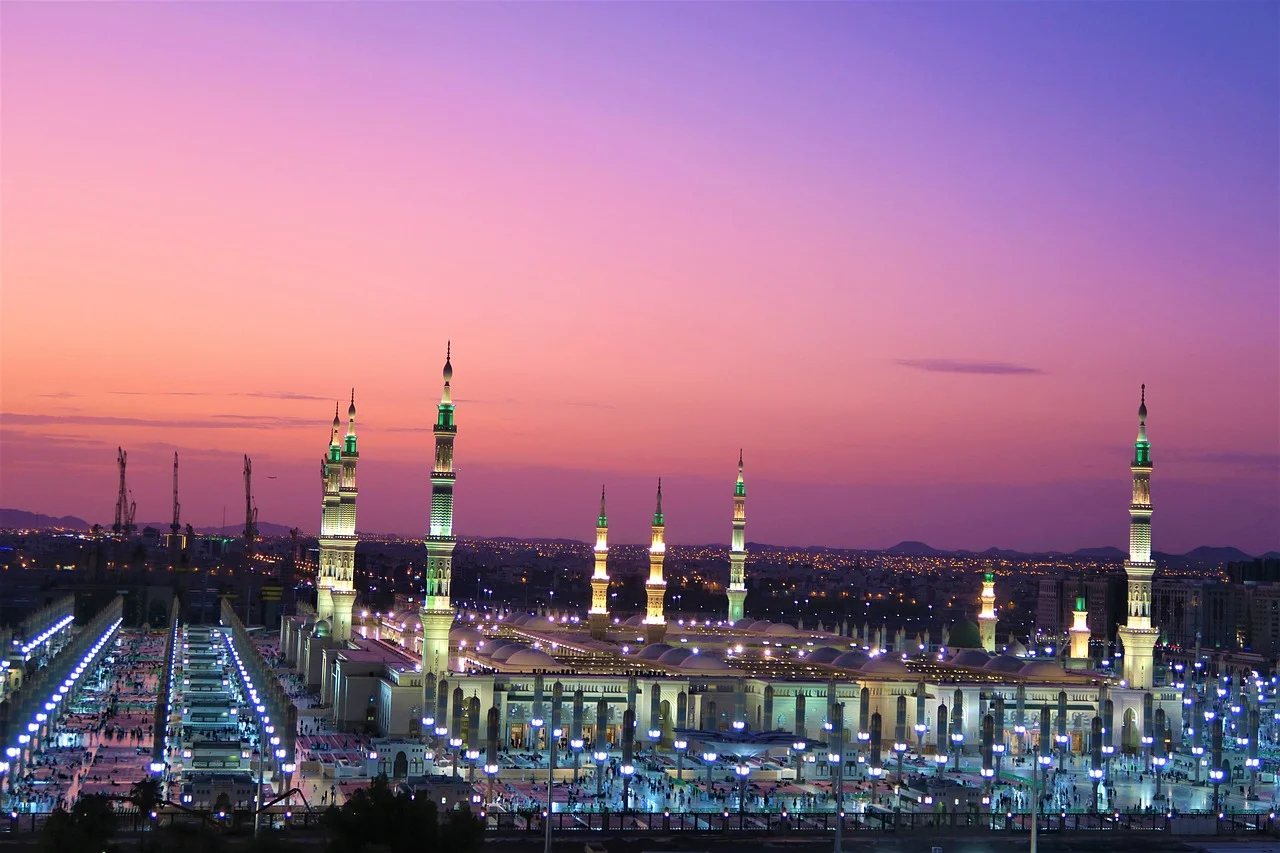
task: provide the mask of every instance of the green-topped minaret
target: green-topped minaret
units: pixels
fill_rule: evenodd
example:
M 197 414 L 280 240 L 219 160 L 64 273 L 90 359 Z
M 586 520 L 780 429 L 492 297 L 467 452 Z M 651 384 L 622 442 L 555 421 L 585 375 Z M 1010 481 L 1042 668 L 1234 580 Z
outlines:
M 424 673 L 433 673 L 438 677 L 449 671 L 449 634 L 454 618 L 450 592 L 452 557 L 456 542 L 453 532 L 454 444 L 456 429 L 451 391 L 451 344 L 447 344 L 446 361 L 443 370 L 443 391 L 437 410 L 437 421 L 434 427 L 435 445 L 435 458 L 431 476 L 431 496 L 429 530 L 425 538 L 427 557 L 424 601 L 420 611 L 423 634 L 422 665 Z
M 1089 653 L 1090 631 L 1087 621 L 1087 602 L 1084 578 L 1082 575 L 1078 581 L 1078 586 L 1075 607 L 1073 613 L 1073 623 L 1069 630 L 1070 645 L 1068 665 L 1074 668 L 1085 668 L 1088 663 Z
M 659 478 L 656 499 L 656 506 L 653 519 L 650 553 L 650 574 L 646 583 L 647 615 L 644 621 L 648 643 L 661 643 L 665 635 L 664 599 L 666 588 L 663 572 L 665 553 L 665 526 L 662 504 L 661 480 Z
M 1146 426 L 1145 384 L 1141 389 L 1141 402 L 1138 410 L 1139 424 L 1132 465 L 1132 498 L 1130 508 L 1130 531 L 1129 558 L 1124 564 L 1128 585 L 1128 620 L 1118 631 L 1124 646 L 1124 678 L 1130 688 L 1149 689 L 1153 682 L 1153 649 L 1159 633 L 1151 621 L 1151 579 L 1156 567 L 1152 559 L 1150 521 L 1152 514 L 1150 479 L 1153 468 Z
M 981 596 L 981 610 L 978 618 L 982 647 L 989 652 L 994 652 L 996 644 L 996 630 L 997 616 L 995 607 L 994 574 L 989 568 L 984 574 Z
M 599 640 L 605 639 L 608 623 L 608 591 L 610 580 L 607 570 L 608 544 L 608 523 L 606 511 L 605 489 L 602 485 L 599 516 L 597 522 L 597 534 L 594 552 L 594 571 L 591 579 L 592 603 L 589 612 L 589 626 L 592 637 Z
M 728 621 L 733 625 L 744 618 L 744 603 L 747 592 L 745 586 L 745 504 L 746 492 L 743 471 L 743 457 L 740 449 L 737 478 L 734 490 L 734 494 L 732 538 L 729 552 L 730 568 L 729 586 L 727 590 L 728 604 Z
M 352 614 L 356 595 L 353 576 L 356 544 L 357 468 L 359 459 L 355 421 L 356 412 L 353 387 L 348 412 L 348 426 L 339 455 L 340 469 L 340 480 L 338 487 L 339 546 L 330 579 L 330 596 L 332 604 L 332 636 L 336 643 L 344 643 L 351 639 Z

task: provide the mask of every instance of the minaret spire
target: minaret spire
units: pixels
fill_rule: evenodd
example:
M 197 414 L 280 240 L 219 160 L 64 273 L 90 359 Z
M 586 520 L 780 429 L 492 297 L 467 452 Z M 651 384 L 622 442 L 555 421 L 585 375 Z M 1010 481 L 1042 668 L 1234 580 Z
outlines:
M 665 555 L 665 525 L 661 502 L 662 497 L 661 481 L 659 477 L 656 501 L 656 507 L 653 519 L 650 553 L 650 575 L 646 583 L 647 615 L 645 620 L 647 639 L 648 643 L 661 643 L 665 634 L 665 626 L 664 603 L 666 584 L 663 574 L 663 567 Z
M 600 508 L 597 525 L 597 536 L 594 551 L 594 571 L 591 579 L 592 601 L 588 616 L 591 635 L 596 639 L 605 640 L 608 622 L 608 589 L 610 581 L 607 570 L 608 542 L 608 525 L 605 498 L 605 489 L 602 484 Z
M 728 621 L 733 624 L 743 619 L 746 593 L 745 582 L 745 502 L 746 494 L 742 450 L 740 449 L 737 477 L 734 490 L 732 536 L 729 555 L 730 565 L 730 577 L 727 591 L 728 605 Z
M 451 390 L 451 340 L 447 345 L 443 375 L 443 388 L 434 428 L 435 442 L 435 459 L 431 477 L 431 501 L 429 531 L 425 539 L 428 554 L 424 603 L 420 611 L 423 632 L 422 661 L 423 672 L 440 676 L 448 672 L 449 631 L 455 616 L 450 594 L 452 558 L 456 542 L 453 531 L 453 490 L 455 478 L 453 458 L 456 427 Z
M 980 598 L 981 608 L 978 620 L 982 645 L 987 652 L 995 652 L 995 639 L 997 616 L 995 607 L 994 574 L 989 567 L 984 573 Z
M 355 425 L 356 412 L 353 387 L 348 410 L 348 427 L 340 450 L 337 454 L 339 480 L 338 485 L 338 513 L 333 546 L 335 550 L 330 579 L 330 596 L 332 603 L 332 636 L 335 643 L 346 643 L 351 637 L 352 614 L 356 595 L 353 578 L 355 549 L 358 539 L 356 534 L 357 468 L 359 458 Z M 335 443 L 337 440 L 337 418 L 335 414 Z
M 1087 668 L 1089 653 L 1090 631 L 1087 622 L 1087 599 L 1083 574 L 1078 581 L 1077 593 L 1075 607 L 1073 611 L 1073 623 L 1069 630 L 1070 648 L 1068 666 L 1074 668 Z
M 1129 688 L 1144 689 L 1152 687 L 1153 649 L 1159 632 L 1151 624 L 1151 579 L 1156 567 L 1152 559 L 1150 521 L 1152 513 L 1150 479 L 1153 468 L 1146 428 L 1145 383 L 1141 389 L 1140 405 L 1138 410 L 1139 426 L 1131 468 L 1133 483 L 1130 511 L 1130 534 L 1129 557 L 1124 564 L 1128 585 L 1128 618 L 1126 624 L 1118 629 L 1124 645 L 1124 676 Z

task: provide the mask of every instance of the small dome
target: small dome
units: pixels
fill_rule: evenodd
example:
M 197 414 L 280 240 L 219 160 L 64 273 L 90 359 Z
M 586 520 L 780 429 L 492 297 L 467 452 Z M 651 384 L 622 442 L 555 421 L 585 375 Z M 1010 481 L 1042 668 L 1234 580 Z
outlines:
M 732 669 L 723 660 L 712 655 L 701 654 L 695 655 L 691 654 L 681 666 L 682 670 L 693 672 L 720 672 Z
M 318 639 L 327 638 L 331 637 L 332 631 L 332 627 L 331 622 L 327 619 L 321 619 L 315 623 L 312 636 Z
M 755 632 L 765 632 L 774 624 L 766 620 L 758 620 L 744 626 L 749 630 Z
M 669 650 L 661 655 L 657 662 L 664 665 L 675 666 L 681 666 L 692 654 L 691 650 L 681 647 L 677 647 Z
M 622 624 L 625 627 L 643 627 L 645 616 L 644 614 L 636 614 L 626 619 Z
M 1060 665 L 1048 660 L 1032 660 L 1023 664 L 1019 674 L 1024 677 L 1051 680 L 1057 680 L 1066 674 Z
M 972 668 L 985 668 L 991 658 L 988 653 L 979 649 L 968 648 L 961 651 L 951 658 L 949 663 L 956 666 L 960 666 Z
M 644 660 L 654 661 L 658 659 L 666 652 L 673 650 L 673 647 L 664 643 L 655 643 L 646 646 L 639 651 L 637 656 Z
M 901 659 L 885 655 L 881 655 L 873 658 L 861 667 L 861 673 L 884 676 L 898 676 L 909 675 L 910 671 Z
M 1028 656 L 1028 648 L 1018 640 L 1014 640 L 1008 647 L 1007 654 L 1018 658 L 1024 658 Z
M 449 631 L 449 641 L 450 645 L 456 647 L 460 646 L 464 643 L 469 647 L 473 649 L 477 647 L 478 643 L 484 640 L 484 636 L 480 632 L 468 627 L 459 627 Z
M 992 658 L 984 665 L 984 669 L 990 671 L 1007 673 L 1011 674 L 1020 672 L 1025 662 L 1013 656 L 1005 654 Z
M 549 655 L 542 651 L 531 648 L 527 648 L 516 652 L 506 659 L 505 663 L 509 666 L 516 666 L 526 668 L 542 668 L 559 666 L 557 661 Z
M 960 649 L 977 649 L 982 647 L 981 632 L 978 625 L 971 619 L 964 617 L 951 627 L 948 642 L 949 647 Z
M 777 623 L 769 626 L 764 632 L 773 636 L 795 636 L 796 630 L 793 626 L 782 623 Z
M 505 663 L 517 653 L 531 649 L 521 644 L 512 642 L 492 652 L 490 656 L 492 660 Z
M 810 653 L 805 656 L 804 660 L 811 663 L 822 664 L 830 664 L 843 654 L 839 649 L 828 647 L 822 647 Z
M 832 666 L 849 669 L 859 669 L 871 660 L 871 656 L 863 651 L 854 650 L 841 654 L 830 662 Z

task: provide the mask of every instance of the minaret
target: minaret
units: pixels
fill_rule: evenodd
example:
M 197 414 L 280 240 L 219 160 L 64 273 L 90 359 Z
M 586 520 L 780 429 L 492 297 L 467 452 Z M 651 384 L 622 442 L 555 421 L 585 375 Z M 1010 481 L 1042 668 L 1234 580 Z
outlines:
M 1086 668 L 1089 656 L 1090 629 L 1087 623 L 1087 608 L 1084 579 L 1082 575 L 1079 580 L 1075 608 L 1073 612 L 1073 623 L 1069 630 L 1070 642 L 1070 659 L 1078 668 Z
M 340 425 L 337 402 L 331 432 L 331 440 L 326 454 L 322 461 L 322 520 L 319 538 L 319 563 L 316 580 L 317 598 L 317 621 L 323 620 L 332 621 L 333 607 L 331 592 L 336 564 L 340 559 L 340 521 L 341 447 L 338 436 Z
M 650 574 L 645 586 L 647 598 L 646 634 L 648 643 L 661 643 L 665 635 L 664 600 L 666 585 L 663 575 L 663 567 L 665 554 L 664 531 L 664 519 L 661 503 L 661 481 L 659 478 L 656 502 L 656 507 L 653 519 L 650 553 Z
M 996 627 L 997 617 L 995 609 L 994 574 L 988 570 L 984 575 L 981 596 L 981 610 L 978 618 L 982 647 L 989 652 L 994 652 L 996 643 Z
M 1130 532 L 1129 558 L 1124 564 L 1128 585 L 1128 622 L 1118 630 L 1124 646 L 1123 674 L 1128 687 L 1136 689 L 1150 689 L 1153 678 L 1153 649 L 1159 633 L 1151 624 L 1151 579 L 1156 567 L 1151 558 L 1150 520 L 1152 513 L 1150 494 L 1150 478 L 1153 466 L 1146 431 L 1145 385 L 1142 385 L 1142 401 L 1138 410 L 1139 426 L 1131 468 L 1133 479 Z
M 340 453 L 341 479 L 339 487 L 339 558 L 334 565 L 334 573 L 331 579 L 332 619 L 332 635 L 335 642 L 344 643 L 350 639 L 353 606 L 356 595 L 353 579 L 355 549 L 357 544 L 356 529 L 356 505 L 357 497 L 356 470 L 359 457 L 355 427 L 356 408 L 354 402 L 354 388 L 348 411 L 349 423 Z
M 422 656 L 423 672 L 439 675 L 446 674 L 449 657 L 449 633 L 455 616 L 450 595 L 452 556 L 456 542 L 453 532 L 453 487 L 455 479 L 453 458 L 456 429 L 450 383 L 452 375 L 449 345 L 443 370 L 443 390 L 434 431 L 435 439 L 435 459 L 431 477 L 430 529 L 425 539 L 428 554 L 425 587 L 425 599 L 420 611 L 423 634 Z
M 730 562 L 730 578 L 727 592 L 728 602 L 728 620 L 732 625 L 743 619 L 746 593 L 745 582 L 745 503 L 746 493 L 743 472 L 743 462 L 741 449 L 736 484 L 735 483 L 732 537 L 729 556 Z
M 594 552 L 594 572 L 591 579 L 592 602 L 589 612 L 589 624 L 591 636 L 599 641 L 605 639 L 608 622 L 608 590 L 610 581 L 607 570 L 608 542 L 608 527 L 605 500 L 605 491 L 603 485 L 597 527 L 597 537 Z

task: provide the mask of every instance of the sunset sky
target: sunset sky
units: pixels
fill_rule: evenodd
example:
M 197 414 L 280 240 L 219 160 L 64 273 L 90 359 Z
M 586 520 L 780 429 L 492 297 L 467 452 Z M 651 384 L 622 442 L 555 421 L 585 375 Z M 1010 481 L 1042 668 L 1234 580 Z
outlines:
M 1127 543 L 1129 472 L 1140 382 L 1148 384 L 1156 550 L 1179 552 L 1210 543 L 1258 553 L 1280 547 L 1280 5 L 1260 3 L 4 3 L 0 15 L 0 334 L 0 506 L 112 522 L 117 444 L 126 448 L 139 521 L 168 521 L 172 451 L 181 452 L 183 520 L 202 525 L 242 521 L 241 453 L 253 455 L 261 519 L 316 531 L 320 515 L 319 467 L 335 402 L 356 389 L 361 447 L 359 529 L 420 535 L 426 529 L 434 414 L 446 341 L 452 339 L 458 419 L 456 525 L 459 534 L 590 538 L 601 484 L 608 484 L 614 541 L 645 541 L 656 478 L 662 476 L 669 542 L 727 542 L 738 448 L 746 454 L 749 541 L 882 548 L 908 538 L 947 548 L 1069 549 Z

